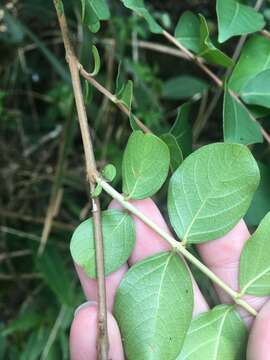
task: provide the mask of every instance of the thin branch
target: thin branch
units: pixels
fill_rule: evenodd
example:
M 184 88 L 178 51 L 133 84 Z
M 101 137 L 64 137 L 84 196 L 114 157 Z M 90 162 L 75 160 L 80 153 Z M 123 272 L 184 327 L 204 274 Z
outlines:
M 269 40 L 270 40 L 270 33 L 266 30 L 265 29 L 260 32 L 263 36 Z
M 179 57 L 184 59 L 188 59 L 187 55 L 182 51 L 176 49 L 172 47 L 148 41 L 138 40 L 137 43 L 136 43 L 139 48 L 146 49 L 162 53 L 168 55 L 173 55 L 171 56 Z
M 43 218 L 37 217 L 32 217 L 31 215 L 23 214 L 6 210 L 0 209 L 0 216 L 10 219 L 19 220 L 19 221 L 28 222 L 36 224 L 44 224 L 45 219 Z M 57 221 L 53 221 L 52 223 L 52 227 L 56 229 L 69 231 L 73 231 L 74 230 L 76 226 L 74 225 L 64 223 Z
M 105 96 L 112 102 L 124 113 L 129 117 L 131 116 L 131 112 L 117 99 L 117 97 L 104 87 L 91 76 L 91 74 L 87 72 L 79 62 L 78 61 L 78 65 L 81 76 L 84 78 L 101 93 Z M 146 133 L 151 133 L 151 131 L 147 126 L 143 124 L 139 118 L 134 115 L 133 114 L 133 118 L 140 129 Z
M 172 43 L 178 48 L 182 51 L 184 51 L 189 58 L 189 59 L 194 61 L 213 81 L 218 87 L 223 88 L 224 85 L 222 80 L 216 75 L 203 63 L 201 59 L 197 57 L 187 49 L 173 36 L 165 30 L 163 30 L 163 35 Z M 259 125 L 260 129 L 263 136 L 269 145 L 270 145 L 270 136 L 266 131 L 251 113 L 248 110 L 250 118 Z M 229 90 L 230 95 L 236 100 L 243 106 L 245 106 L 242 102 L 237 94 L 231 90 Z
M 132 214 L 136 216 L 163 238 L 170 244 L 173 249 L 183 256 L 200 270 L 216 284 L 221 287 L 224 291 L 230 295 L 236 304 L 242 307 L 253 316 L 256 316 L 257 314 L 256 310 L 252 307 L 244 300 L 240 298 L 240 294 L 229 286 L 224 282 L 214 273 L 206 266 L 201 262 L 183 246 L 181 242 L 178 241 L 157 225 L 134 206 L 129 202 L 109 184 L 104 180 L 100 177 L 97 177 L 97 181 L 100 185 L 111 197 L 115 199 L 127 210 Z
M 66 59 L 69 66 L 78 117 L 83 143 L 86 165 L 86 170 L 91 194 L 94 191 L 96 182 L 97 170 L 87 117 L 82 92 L 79 74 L 78 62 L 70 42 L 68 28 L 64 12 L 63 4 L 61 0 L 54 0 L 54 2 L 64 43 L 66 54 Z M 97 279 L 98 287 L 98 345 L 97 343 L 99 360 L 107 360 L 108 350 L 107 314 L 106 303 L 105 273 L 104 270 L 104 253 L 102 232 L 100 207 L 99 200 L 95 198 L 92 198 L 92 207 L 93 219 L 94 235 L 96 254 Z
M 204 117 L 202 119 L 201 123 L 201 127 L 194 136 L 195 141 L 199 136 L 201 131 L 207 122 L 215 108 L 223 91 L 223 88 L 219 88 L 215 94 L 212 100 L 209 105 Z M 235 63 L 237 61 L 241 53 L 241 51 L 247 39 L 248 35 L 244 35 L 242 36 L 241 36 L 238 42 L 232 57 L 232 59 Z M 261 7 L 264 1 L 265 0 L 257 0 L 256 5 L 255 3 L 254 9 L 258 11 Z M 231 74 L 233 69 L 232 67 L 231 67 L 229 68 L 228 68 L 224 76 L 226 80 Z

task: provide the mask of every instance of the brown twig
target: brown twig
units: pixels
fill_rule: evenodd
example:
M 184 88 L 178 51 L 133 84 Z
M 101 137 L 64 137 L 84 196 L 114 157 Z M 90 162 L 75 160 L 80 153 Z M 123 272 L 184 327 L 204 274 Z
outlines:
M 38 224 L 44 224 L 45 219 L 40 217 L 32 217 L 31 215 L 23 214 L 16 212 L 9 211 L 1 209 L 0 210 L 0 216 L 9 219 L 19 220 L 20 221 L 33 223 Z M 56 229 L 62 230 L 71 231 L 75 230 L 75 225 L 68 224 L 57 221 L 53 221 L 52 223 L 52 227 Z
M 215 94 L 212 100 L 209 105 L 204 117 L 202 119 L 201 123 L 201 127 L 194 137 L 195 142 L 197 140 L 199 136 L 201 131 L 207 122 L 215 108 L 223 91 L 223 88 L 219 88 Z M 234 52 L 232 56 L 232 60 L 235 62 L 237 61 L 241 53 L 241 51 L 247 39 L 248 35 L 246 35 L 248 34 L 241 36 L 238 42 Z M 257 12 L 261 7 L 264 1 L 265 0 L 257 0 L 257 1 L 254 7 L 254 8 Z M 231 68 L 228 68 L 224 76 L 226 80 L 231 74 L 233 69 L 233 68 L 229 67 Z
M 69 66 L 78 117 L 82 137 L 85 156 L 87 177 L 89 181 L 91 194 L 94 191 L 96 182 L 95 180 L 97 173 L 96 165 L 90 133 L 82 92 L 79 74 L 78 62 L 70 42 L 68 29 L 64 11 L 62 0 L 54 0 L 54 2 L 64 43 L 66 54 L 66 59 Z M 100 207 L 99 200 L 95 198 L 92 198 L 92 208 L 93 218 L 94 236 L 96 252 L 97 281 L 98 283 L 98 340 L 98 358 L 101 360 L 107 360 L 108 348 L 107 318 L 106 299 L 104 264 L 104 255 Z
M 173 36 L 165 30 L 163 30 L 163 35 L 172 43 L 178 48 L 182 51 L 184 51 L 189 58 L 189 59 L 194 61 L 213 81 L 219 88 L 223 88 L 224 85 L 222 80 L 216 75 L 203 63 L 202 63 L 201 59 L 197 57 L 187 49 Z M 263 136 L 269 145 L 270 145 L 270 136 L 266 131 L 261 125 L 261 124 L 257 122 L 256 118 L 248 111 L 250 118 L 260 126 L 261 132 Z M 237 94 L 231 90 L 229 90 L 230 95 L 236 100 L 243 106 L 245 106 L 240 99 L 238 94 Z
M 124 113 L 129 117 L 131 116 L 131 112 L 117 99 L 117 97 L 104 87 L 91 76 L 91 74 L 86 71 L 81 64 L 78 63 L 79 71 L 83 78 L 84 78 L 101 93 L 105 96 L 112 102 Z M 140 129 L 146 133 L 151 133 L 151 131 L 147 126 L 143 124 L 139 118 L 134 115 L 133 114 L 133 118 Z
M 260 32 L 263 36 L 269 40 L 270 40 L 270 33 L 266 30 L 265 29 Z

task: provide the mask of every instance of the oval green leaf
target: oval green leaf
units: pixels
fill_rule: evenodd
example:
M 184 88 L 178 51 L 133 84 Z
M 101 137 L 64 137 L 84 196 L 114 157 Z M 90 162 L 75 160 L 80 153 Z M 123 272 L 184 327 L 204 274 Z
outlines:
M 270 69 L 266 69 L 258 74 L 253 78 L 248 81 L 241 91 L 240 95 L 243 100 L 248 104 L 258 105 L 263 107 L 270 108 Z
M 224 305 L 218 305 L 210 311 L 204 313 L 192 320 L 191 325 L 186 337 L 183 348 L 180 354 L 175 360 L 241 360 L 245 360 L 247 333 L 246 328 L 240 317 L 232 306 Z
M 230 38 L 234 36 L 246 34 L 256 32 L 260 30 L 264 27 L 265 23 L 263 15 L 259 13 L 251 7 L 240 3 L 234 0 L 217 0 L 216 5 L 217 16 L 218 18 L 219 42 L 224 42 Z
M 208 27 L 206 19 L 201 15 L 199 15 L 200 19 L 200 50 L 198 54 L 198 55 L 202 57 L 211 63 L 223 66 L 227 68 L 233 65 L 233 60 L 220 50 L 216 47 L 213 44 L 210 39 L 210 36 Z
M 197 15 L 194 14 L 190 11 L 185 11 L 180 18 L 175 29 L 175 37 L 182 45 L 188 49 L 194 51 L 192 52 L 198 53 L 200 50 L 200 22 Z
M 100 20 L 108 20 L 110 17 L 110 12 L 106 0 L 81 0 L 82 6 L 82 19 L 83 21 L 88 27 L 91 32 L 97 32 L 100 28 Z
M 163 30 L 146 8 L 143 0 L 121 0 L 126 8 L 127 8 L 133 11 L 139 16 L 143 17 L 148 24 L 149 26 L 150 31 L 154 33 L 162 33 Z
M 201 243 L 206 241 L 215 239 L 224 235 L 235 226 L 238 221 L 243 217 L 249 206 L 260 179 L 258 167 L 256 162 L 248 148 L 239 144 L 215 143 L 203 147 L 198 150 L 187 157 L 173 175 L 170 181 L 168 193 L 168 207 L 170 220 L 173 227 L 178 236 L 186 243 Z
M 251 117 L 248 110 L 245 107 L 245 106 L 231 96 L 229 92 L 226 89 L 224 93 L 223 116 L 223 122 L 224 140 L 225 142 L 245 144 L 246 145 L 263 142 L 263 138 L 260 127 Z
M 270 211 L 263 219 L 255 232 L 246 243 L 242 252 L 240 260 L 240 271 L 239 278 L 241 293 L 259 296 L 270 296 L 270 223 Z
M 116 168 L 115 166 L 111 164 L 107 164 L 102 170 L 102 175 L 107 181 L 112 182 L 116 176 L 117 173 Z
M 105 275 L 107 275 L 115 271 L 125 263 L 132 252 L 135 242 L 135 230 L 134 223 L 130 215 L 124 212 L 115 209 L 102 212 L 102 227 L 104 247 Z M 75 230 L 72 237 L 70 245 L 70 249 L 72 257 L 75 263 L 81 266 L 89 277 L 96 278 L 95 244 L 93 234 L 93 223 L 92 218 L 81 223 Z
M 193 302 L 193 295 L 192 284 L 189 272 L 183 261 L 175 253 L 168 252 L 155 255 L 140 262 L 131 268 L 125 276 L 117 291 L 114 312 L 120 328 L 127 357 L 130 360 L 174 360 L 180 351 L 192 318 Z
M 124 154 L 122 167 L 123 177 L 123 192 L 128 198 L 135 199 L 142 199 L 153 195 L 159 190 L 167 178 L 170 162 L 170 155 L 168 147 L 161 139 L 154 135 L 150 134 L 144 134 L 140 131 L 134 131 L 129 138 Z
M 228 84 L 230 89 L 231 89 L 237 93 L 240 93 L 248 81 L 262 71 L 270 68 L 270 41 L 262 36 L 258 35 L 254 35 L 249 38 L 241 51 L 241 55 L 239 60 L 235 67 Z
M 169 79 L 165 81 L 162 87 L 162 92 L 161 96 L 166 99 L 179 100 L 184 99 L 198 95 L 202 94 L 208 90 L 209 86 L 204 80 L 188 75 L 181 75 L 176 77 Z

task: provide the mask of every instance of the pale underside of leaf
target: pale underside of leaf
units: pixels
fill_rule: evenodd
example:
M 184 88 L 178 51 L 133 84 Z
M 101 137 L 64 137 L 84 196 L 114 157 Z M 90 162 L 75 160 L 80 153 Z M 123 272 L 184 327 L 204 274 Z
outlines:
M 240 260 L 240 268 L 239 281 L 242 294 L 247 294 L 261 296 L 265 296 L 270 295 L 270 245 L 269 241 L 270 231 L 270 212 L 263 219 L 255 232 L 246 243 L 242 252 Z
M 189 330 L 182 350 L 176 360 L 226 360 L 241 360 L 244 352 L 246 333 L 245 327 L 238 315 L 235 312 L 232 306 L 220 305 L 209 311 L 200 315 L 194 319 L 193 319 Z
M 115 309 L 115 314 L 121 329 L 126 352 L 129 359 L 142 360 L 164 360 L 162 359 L 174 360 L 176 356 L 179 352 L 191 319 L 193 298 L 192 291 L 192 286 L 190 276 L 184 264 L 177 255 L 170 253 L 160 253 L 145 260 L 139 263 L 128 272 L 121 284 L 116 296 Z M 128 312 L 122 309 L 128 309 Z
M 174 174 L 170 182 L 169 189 L 168 206 L 170 219 L 175 230 L 179 237 L 185 242 L 201 242 L 214 239 L 229 231 L 239 220 L 248 207 L 253 195 L 247 190 L 251 185 L 251 191 L 255 191 L 258 184 L 258 169 L 256 164 L 252 158 L 250 159 L 251 171 L 248 176 L 248 168 L 244 169 L 247 171 L 247 177 L 235 168 L 241 165 L 241 159 L 246 152 L 245 148 L 240 145 L 228 144 L 228 147 L 220 144 L 214 144 L 210 153 L 207 148 L 201 154 L 198 151 L 185 160 L 180 167 Z M 219 145 L 223 146 L 224 152 L 220 151 Z M 247 178 L 250 178 L 250 184 L 247 183 Z M 254 185 L 252 179 L 254 175 Z M 214 155 L 217 150 L 218 154 Z

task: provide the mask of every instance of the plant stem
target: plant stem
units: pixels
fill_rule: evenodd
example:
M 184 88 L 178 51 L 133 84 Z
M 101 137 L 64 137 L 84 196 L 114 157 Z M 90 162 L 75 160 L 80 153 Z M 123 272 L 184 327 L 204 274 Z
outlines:
M 81 64 L 78 63 L 79 70 L 82 77 L 84 78 L 101 93 L 105 96 L 112 102 L 124 113 L 129 117 L 131 116 L 131 112 L 117 99 L 117 97 L 104 87 L 91 76 L 91 74 L 86 71 Z M 134 115 L 133 116 L 133 117 L 136 123 L 140 129 L 146 133 L 151 133 L 151 131 L 147 126 L 143 124 L 139 118 Z
M 163 35 L 172 43 L 179 49 L 185 53 L 189 59 L 195 62 L 213 81 L 219 88 L 223 88 L 224 85 L 222 80 L 216 75 L 202 62 L 201 58 L 196 57 L 196 56 L 187 49 L 173 36 L 165 30 L 163 30 Z M 250 117 L 252 121 L 256 122 L 259 126 L 262 134 L 265 139 L 270 146 L 270 136 L 266 131 L 261 125 L 261 124 L 257 122 L 256 118 L 248 111 Z M 236 100 L 243 106 L 245 106 L 242 102 L 237 94 L 231 90 L 229 90 L 230 95 Z M 245 108 L 248 110 L 246 107 Z
M 90 133 L 82 92 L 79 73 L 78 62 L 70 42 L 68 28 L 62 2 L 61 0 L 54 0 L 54 2 L 64 43 L 66 54 L 66 59 L 69 66 L 77 111 L 80 128 L 82 137 L 86 164 L 86 170 L 91 193 L 94 191 L 96 182 L 97 170 Z M 105 275 L 104 272 L 104 255 L 102 231 L 99 199 L 92 198 L 92 207 L 94 231 L 94 235 L 96 254 L 97 279 L 98 287 L 98 340 L 98 358 L 101 360 L 107 360 L 108 352 L 107 316 L 106 301 Z
M 206 266 L 187 250 L 183 245 L 164 230 L 162 229 L 140 211 L 130 203 L 119 193 L 110 185 L 103 179 L 99 175 L 96 180 L 99 185 L 113 198 L 119 202 L 124 208 L 137 217 L 163 238 L 171 245 L 174 250 L 182 255 L 189 261 L 199 269 L 215 283 L 223 289 L 227 293 L 232 297 L 235 303 L 243 307 L 247 311 L 254 316 L 258 315 L 257 314 L 256 310 L 249 305 L 246 301 L 240 298 L 240 294 L 225 283 Z
M 216 106 L 223 91 L 223 88 L 219 88 L 215 94 L 201 122 L 201 127 L 194 135 L 195 142 L 198 138 L 202 129 L 205 125 L 212 114 Z M 234 52 L 232 56 L 232 60 L 235 62 L 237 61 L 241 53 L 241 51 L 247 39 L 248 35 L 246 34 L 242 36 L 241 36 L 238 42 Z M 257 0 L 256 4 L 255 4 L 254 8 L 256 11 L 260 10 L 260 9 L 263 4 L 264 0 Z M 226 72 L 225 73 L 224 78 L 226 79 L 231 75 L 233 68 L 228 68 Z

